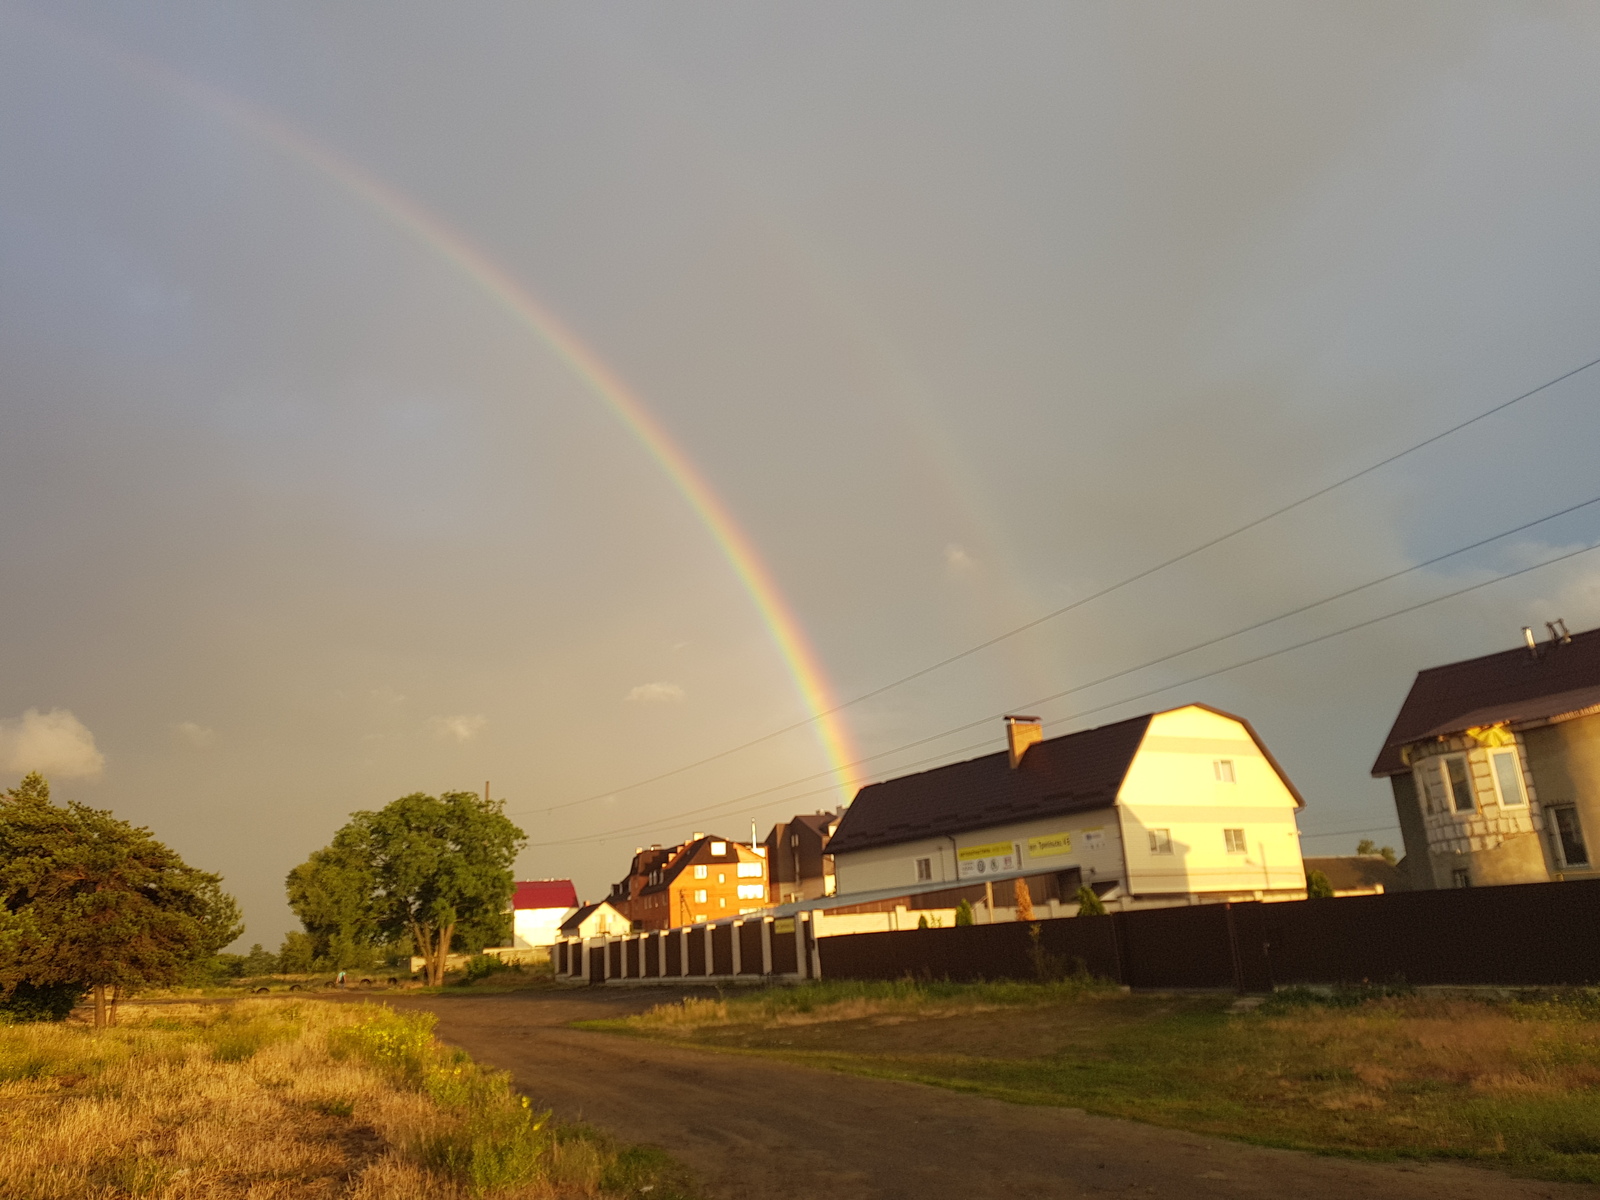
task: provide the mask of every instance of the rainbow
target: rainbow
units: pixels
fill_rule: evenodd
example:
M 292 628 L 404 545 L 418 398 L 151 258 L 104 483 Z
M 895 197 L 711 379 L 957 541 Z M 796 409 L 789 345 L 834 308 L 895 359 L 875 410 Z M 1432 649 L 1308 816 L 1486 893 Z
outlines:
M 112 65 L 161 91 L 178 96 L 259 137 L 293 159 L 312 167 L 455 267 L 546 346 L 583 386 L 612 412 L 669 479 L 704 526 L 753 603 L 808 712 L 844 803 L 850 802 L 857 784 L 853 763 L 859 759 L 819 658 L 756 548 L 717 493 L 635 391 L 534 294 L 459 230 L 360 166 L 265 111 L 230 94 L 183 76 L 143 56 L 93 41 L 29 13 L 26 19 L 49 35 Z

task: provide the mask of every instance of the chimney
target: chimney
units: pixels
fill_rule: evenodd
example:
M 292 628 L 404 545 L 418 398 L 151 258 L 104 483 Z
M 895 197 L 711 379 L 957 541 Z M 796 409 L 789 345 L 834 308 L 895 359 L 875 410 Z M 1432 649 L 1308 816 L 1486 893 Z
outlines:
M 697 831 L 692 834 L 690 841 L 697 841 L 705 837 L 707 835 L 702 831 Z
M 1035 716 L 1008 715 L 1004 719 L 1006 723 L 1007 738 L 1011 769 L 1017 769 L 1028 747 L 1042 740 L 1042 726 L 1039 718 Z

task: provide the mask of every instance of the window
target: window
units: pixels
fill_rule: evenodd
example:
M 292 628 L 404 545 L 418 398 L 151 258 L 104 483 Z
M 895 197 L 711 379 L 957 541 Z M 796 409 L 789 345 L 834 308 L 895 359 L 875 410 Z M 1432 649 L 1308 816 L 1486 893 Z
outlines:
M 1493 752 L 1491 756 L 1492 773 L 1501 806 L 1523 806 L 1526 802 L 1516 750 L 1507 749 Z
M 720 908 L 727 908 L 727 902 L 726 897 L 719 897 L 718 904 Z
M 931 864 L 931 859 L 926 857 L 915 859 L 915 873 L 917 882 L 931 881 L 932 877 Z
M 764 864 L 757 862 L 751 863 L 739 863 L 737 869 L 737 876 L 747 878 L 754 877 L 758 878 L 764 875 Z
M 718 880 L 719 884 L 726 884 L 726 872 L 719 872 L 718 876 Z
M 798 847 L 799 843 L 799 839 L 798 834 L 793 834 L 790 838 L 791 847 Z
M 1236 782 L 1234 764 L 1231 759 L 1220 759 L 1214 761 L 1214 771 L 1217 782 L 1230 783 Z
M 1475 810 L 1475 802 L 1470 772 L 1466 758 L 1460 755 L 1449 755 L 1444 758 L 1444 767 L 1453 801 L 1455 812 L 1469 812 Z
M 705 865 L 696 865 L 693 869 L 694 878 L 699 879 L 705 879 L 708 875 L 708 867 Z
M 1465 869 L 1457 869 L 1452 871 L 1452 886 L 1456 888 L 1467 888 L 1471 886 L 1471 881 L 1470 872 Z
M 721 841 L 711 842 L 711 853 L 716 856 L 722 856 L 727 854 L 727 843 Z
M 759 882 L 754 884 L 739 884 L 737 890 L 738 898 L 743 900 L 754 899 L 763 899 L 765 894 L 765 886 Z
M 1553 838 L 1559 851 L 1560 862 L 1565 866 L 1588 866 L 1589 858 L 1575 807 L 1553 807 L 1547 810 L 1553 824 Z
M 1153 855 L 1165 855 L 1173 853 L 1170 830 L 1166 829 L 1152 829 L 1148 831 L 1150 852 Z
M 1247 854 L 1247 848 L 1245 832 L 1242 828 L 1231 828 L 1223 830 L 1227 852 L 1231 854 Z
M 706 903 L 708 894 L 706 889 L 699 889 L 694 892 L 694 902 L 698 904 Z

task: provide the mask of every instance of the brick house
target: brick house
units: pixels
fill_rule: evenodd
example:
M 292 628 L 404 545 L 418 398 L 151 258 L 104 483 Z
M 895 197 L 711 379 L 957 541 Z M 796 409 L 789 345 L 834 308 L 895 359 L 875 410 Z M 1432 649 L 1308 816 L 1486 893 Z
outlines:
M 633 927 L 638 930 L 661 930 L 758 911 L 768 905 L 766 848 L 756 848 L 718 837 L 698 833 L 677 849 L 670 858 L 649 872 L 631 905 Z
M 835 813 L 819 812 L 809 815 L 798 815 L 773 827 L 764 841 L 769 872 L 768 878 L 772 903 L 778 903 L 831 896 L 835 891 L 834 860 L 826 849 L 844 814 L 841 810 Z
M 1372 767 L 1373 776 L 1389 779 L 1405 844 L 1409 887 L 1416 890 L 1592 877 L 1596 872 L 1588 841 L 1600 831 L 1600 629 L 1568 635 L 1563 622 L 1552 622 L 1548 641 L 1540 641 L 1525 627 L 1524 646 L 1419 672 Z
M 647 887 L 658 872 L 683 850 L 684 844 L 668 847 L 659 844 L 636 848 L 628 873 L 624 878 L 613 885 L 608 900 L 611 905 L 634 921 L 642 920 L 643 910 L 639 902 L 640 893 Z

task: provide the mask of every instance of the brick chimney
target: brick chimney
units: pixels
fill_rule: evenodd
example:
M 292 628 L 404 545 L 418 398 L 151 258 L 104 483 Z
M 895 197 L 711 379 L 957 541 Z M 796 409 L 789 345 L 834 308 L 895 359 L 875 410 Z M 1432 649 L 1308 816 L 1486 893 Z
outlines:
M 1028 747 L 1042 740 L 1042 726 L 1039 718 L 1035 716 L 1009 715 L 1005 717 L 1008 747 L 1011 769 L 1017 769 Z

